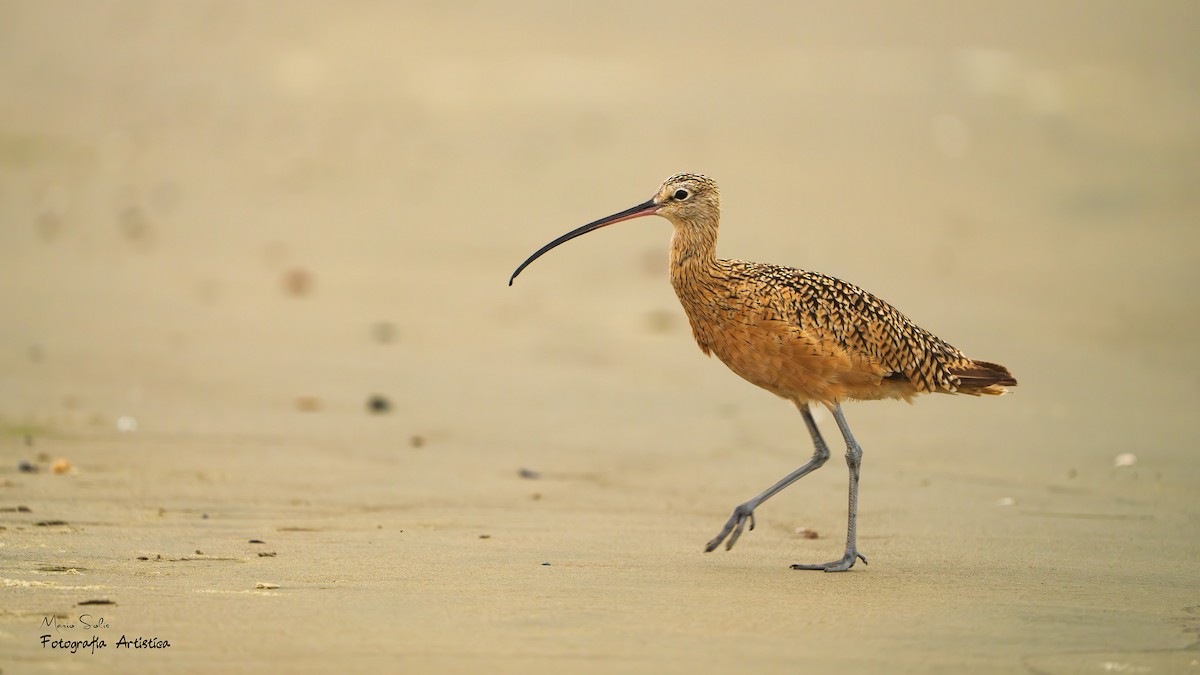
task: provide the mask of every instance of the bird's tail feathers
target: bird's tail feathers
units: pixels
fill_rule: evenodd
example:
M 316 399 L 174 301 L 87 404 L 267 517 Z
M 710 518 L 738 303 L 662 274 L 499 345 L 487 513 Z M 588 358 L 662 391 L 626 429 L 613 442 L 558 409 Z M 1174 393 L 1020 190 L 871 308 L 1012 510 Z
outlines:
M 961 380 L 957 392 L 972 395 L 1002 395 L 1008 392 L 1006 387 L 1016 386 L 1017 382 L 1008 369 L 1000 364 L 982 361 L 973 361 L 969 366 L 951 369 L 952 374 Z

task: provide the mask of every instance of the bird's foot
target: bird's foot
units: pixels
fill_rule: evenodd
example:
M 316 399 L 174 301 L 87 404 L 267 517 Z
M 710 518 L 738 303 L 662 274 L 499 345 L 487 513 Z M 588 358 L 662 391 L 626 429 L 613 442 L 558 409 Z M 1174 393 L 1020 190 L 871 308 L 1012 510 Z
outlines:
M 736 507 L 725 525 L 715 538 L 708 542 L 705 548 L 705 552 L 712 552 L 725 540 L 725 550 L 730 550 L 742 534 L 745 524 L 749 520 L 749 530 L 753 530 L 755 526 L 755 521 L 753 513 L 754 506 L 747 502 Z
M 791 569 L 796 570 L 818 570 L 828 572 L 840 572 L 849 570 L 855 564 L 856 560 L 861 559 L 864 564 L 868 564 L 867 558 L 855 550 L 847 552 L 841 559 L 822 564 L 795 564 L 791 565 Z

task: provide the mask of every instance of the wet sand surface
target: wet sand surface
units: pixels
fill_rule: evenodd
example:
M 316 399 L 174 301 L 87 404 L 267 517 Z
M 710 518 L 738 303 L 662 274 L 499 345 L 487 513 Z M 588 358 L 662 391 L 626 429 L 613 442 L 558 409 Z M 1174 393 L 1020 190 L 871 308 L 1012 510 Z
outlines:
M 350 5 L 125 2 L 0 4 L 0 271 L 0 660 L 2 673 L 155 672 L 1200 672 L 1199 248 L 1200 66 L 1193 44 L 1200 13 L 1192 3 L 863 4 L 852 9 L 684 4 Z M 839 458 L 759 508 L 757 526 L 730 551 L 701 552 L 733 508 L 808 459 L 810 440 L 794 407 L 743 382 L 697 350 L 666 277 L 667 222 L 640 219 L 570 243 L 530 267 L 511 289 L 507 275 L 530 252 L 570 228 L 645 200 L 666 175 L 687 169 L 719 180 L 725 209 L 719 255 L 805 267 L 854 281 L 973 356 L 1006 364 L 1022 383 L 1010 396 L 848 404 L 845 413 L 864 448 L 859 547 L 872 561 L 841 575 L 791 571 L 788 564 L 838 558 L 844 541 L 846 471 Z M 106 647 L 43 647 L 42 635 Z M 122 635 L 169 647 L 117 647 Z M 818 420 L 835 449 L 836 425 Z

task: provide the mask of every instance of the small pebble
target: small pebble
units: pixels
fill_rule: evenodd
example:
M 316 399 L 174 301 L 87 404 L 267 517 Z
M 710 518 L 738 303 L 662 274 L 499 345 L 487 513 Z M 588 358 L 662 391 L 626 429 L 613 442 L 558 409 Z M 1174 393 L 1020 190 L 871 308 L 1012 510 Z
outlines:
M 255 539 L 251 539 L 248 543 L 255 544 L 263 544 L 266 543 L 262 540 Z
M 1014 498 L 1008 497 L 1002 497 L 997 500 L 997 506 L 1002 507 L 1007 507 L 1014 506 L 1016 502 Z
M 18 467 L 19 472 L 26 473 L 38 473 L 38 467 L 34 464 L 27 461 L 23 460 L 19 462 Z
M 394 342 L 397 332 L 394 324 L 385 321 L 381 321 L 374 324 L 371 328 L 371 335 L 376 342 L 383 344 L 388 344 Z
M 521 468 L 518 472 L 519 477 L 526 479 L 539 479 L 541 476 L 540 472 L 526 468 Z
M 63 474 L 68 472 L 72 469 L 72 465 L 68 460 L 60 458 L 51 465 L 51 471 L 56 474 Z
M 796 528 L 795 533 L 805 539 L 818 539 L 819 535 L 817 531 L 806 527 L 802 527 L 800 528 Z
M 305 395 L 307 396 L 300 396 L 295 399 L 295 406 L 298 411 L 305 412 L 312 412 L 319 411 L 321 407 L 321 401 L 318 397 Z
M 543 561 L 542 566 L 551 566 L 551 563 L 549 562 L 544 562 Z
M 368 410 L 372 413 L 377 414 L 381 414 L 389 412 L 391 408 L 391 404 L 388 399 L 381 395 L 373 395 L 369 397 L 367 404 Z
M 266 582 L 258 582 L 254 585 L 256 589 L 278 589 L 280 585 Z
M 490 539 L 492 535 L 488 534 L 480 534 L 479 537 L 481 539 Z
M 258 552 L 257 555 L 259 557 L 276 557 L 277 553 L 275 552 Z
M 311 293 L 314 285 L 313 276 L 309 271 L 301 268 L 293 268 L 285 273 L 283 279 L 283 287 L 286 293 L 294 297 L 300 297 L 305 296 Z
M 419 448 L 423 447 L 426 443 L 425 437 L 418 435 L 412 435 L 409 440 L 410 446 L 414 448 Z
M 133 416 L 119 416 L 116 422 L 116 427 L 119 432 L 128 433 L 136 432 L 138 429 L 138 422 Z
M 1122 453 L 1115 456 L 1113 466 L 1117 468 L 1133 466 L 1137 461 L 1137 456 L 1132 453 Z
M 198 549 L 194 551 L 196 555 L 204 555 L 202 551 Z

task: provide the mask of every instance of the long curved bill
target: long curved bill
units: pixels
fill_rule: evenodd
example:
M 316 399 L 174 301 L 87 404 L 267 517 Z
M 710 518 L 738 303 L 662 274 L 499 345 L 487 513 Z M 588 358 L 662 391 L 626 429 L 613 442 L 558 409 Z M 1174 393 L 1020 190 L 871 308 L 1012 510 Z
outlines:
M 516 277 L 528 266 L 538 258 L 552 249 L 570 240 L 611 224 L 635 218 L 654 214 L 659 206 L 653 198 L 643 203 L 628 209 L 590 223 L 565 234 L 547 244 L 526 259 L 514 272 L 510 278 L 508 286 L 511 286 Z

